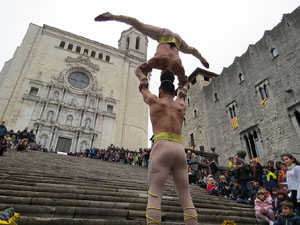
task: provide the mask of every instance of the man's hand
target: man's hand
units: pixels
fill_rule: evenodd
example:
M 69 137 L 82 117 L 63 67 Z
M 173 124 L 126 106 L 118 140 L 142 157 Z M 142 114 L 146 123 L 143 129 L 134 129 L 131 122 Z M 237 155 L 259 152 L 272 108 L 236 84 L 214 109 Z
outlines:
M 148 79 L 145 79 L 141 81 L 139 87 L 139 88 L 140 93 L 143 88 L 149 89 L 148 88 L 149 84 Z

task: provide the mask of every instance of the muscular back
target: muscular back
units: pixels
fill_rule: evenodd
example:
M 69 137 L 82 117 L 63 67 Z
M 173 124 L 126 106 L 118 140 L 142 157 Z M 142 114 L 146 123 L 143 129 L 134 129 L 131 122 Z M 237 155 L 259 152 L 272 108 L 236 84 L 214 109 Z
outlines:
M 150 107 L 150 117 L 152 124 L 153 129 L 153 133 L 156 134 L 160 132 L 170 132 L 175 133 L 181 135 L 182 125 L 184 116 L 185 108 L 186 110 L 185 104 L 183 98 L 178 98 L 174 101 L 172 97 L 170 96 L 158 98 L 158 97 L 150 93 L 149 89 L 144 88 L 141 92 L 142 92 L 145 101 Z

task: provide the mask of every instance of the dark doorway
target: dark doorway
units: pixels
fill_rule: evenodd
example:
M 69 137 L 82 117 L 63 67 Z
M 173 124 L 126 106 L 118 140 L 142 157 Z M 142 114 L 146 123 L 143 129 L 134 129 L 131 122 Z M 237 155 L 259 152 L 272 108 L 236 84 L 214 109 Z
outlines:
M 61 152 L 65 152 L 68 153 L 70 150 L 72 142 L 72 139 L 65 138 L 61 137 L 59 137 L 58 140 L 56 147 L 56 151 L 59 152 L 57 151 Z

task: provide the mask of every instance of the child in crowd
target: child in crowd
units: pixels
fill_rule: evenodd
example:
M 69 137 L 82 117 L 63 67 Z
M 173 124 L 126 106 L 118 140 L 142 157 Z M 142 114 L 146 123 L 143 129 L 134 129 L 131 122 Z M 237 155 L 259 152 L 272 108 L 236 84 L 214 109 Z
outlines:
M 231 189 L 229 184 L 228 184 L 226 179 L 224 175 L 221 175 L 219 178 L 220 182 L 219 180 L 218 189 L 218 193 L 225 196 L 225 198 L 228 198 L 230 194 L 230 189 Z
M 250 203 L 253 204 L 254 204 L 254 202 L 256 198 L 257 192 L 259 191 L 260 187 L 259 182 L 257 181 L 251 181 L 251 185 L 250 188 L 251 186 L 250 197 Z
M 230 200 L 234 200 L 239 203 L 245 203 L 249 204 L 250 203 L 247 198 L 246 194 L 244 190 L 239 184 L 237 179 L 235 179 L 231 182 L 233 183 L 232 191 L 230 196 Z
M 288 168 L 287 167 L 283 162 L 281 165 L 281 169 L 279 173 L 278 180 L 278 184 L 281 189 L 283 188 L 287 181 L 286 175 L 287 175 Z
M 287 200 L 288 198 L 287 192 L 285 190 L 282 189 L 278 190 L 278 191 L 276 195 L 275 206 L 274 210 L 275 214 L 275 217 L 278 217 L 281 212 L 282 212 L 281 205 L 282 202 Z
M 277 177 L 274 173 L 270 171 L 268 166 L 263 166 L 263 176 L 262 174 L 263 187 L 264 187 L 269 191 L 273 190 L 271 189 L 274 188 L 278 188 L 277 181 Z
M 208 180 L 207 189 L 207 193 L 210 195 L 218 195 L 218 189 L 216 185 L 215 179 L 212 177 L 211 176 Z
M 277 188 L 272 188 L 271 192 L 270 193 L 269 198 L 272 202 L 272 207 L 275 208 L 275 204 L 277 193 L 279 189 Z
M 277 220 L 274 224 L 275 225 L 300 225 L 300 217 L 296 215 L 297 214 L 293 212 L 294 210 L 294 206 L 292 202 L 288 201 L 285 201 L 281 202 L 282 213 L 279 216 Z
M 263 220 L 267 222 L 271 225 L 273 225 L 273 221 L 275 221 L 275 217 L 272 208 L 272 204 L 271 200 L 268 199 L 264 191 L 263 190 L 259 190 L 257 194 L 257 198 L 255 200 L 255 213 L 256 217 Z

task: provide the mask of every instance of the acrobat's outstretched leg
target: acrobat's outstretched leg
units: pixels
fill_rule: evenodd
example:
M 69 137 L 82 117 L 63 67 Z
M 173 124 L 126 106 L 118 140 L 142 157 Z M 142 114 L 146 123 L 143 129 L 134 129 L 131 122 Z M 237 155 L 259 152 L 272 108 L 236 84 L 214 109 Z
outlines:
M 162 31 L 162 28 L 156 27 L 151 25 L 145 24 L 141 22 L 135 18 L 127 16 L 119 15 L 114 15 L 108 12 L 107 12 L 100 15 L 95 18 L 95 21 L 100 21 L 98 22 L 105 21 L 117 21 L 125 23 L 132 26 L 139 31 L 145 35 L 155 40 L 158 40 L 160 32 Z

